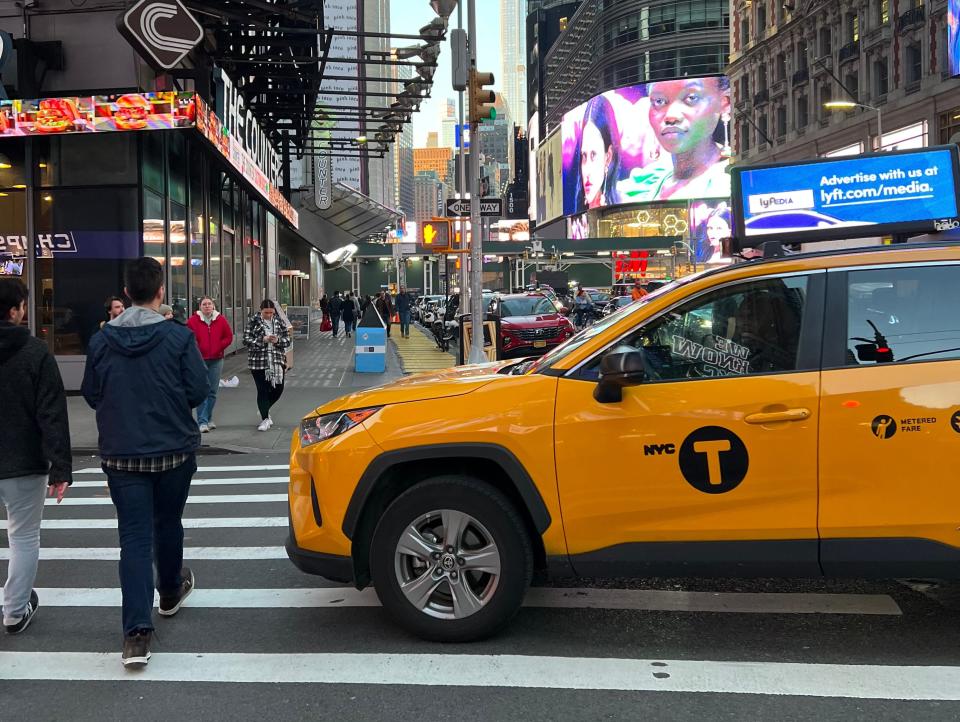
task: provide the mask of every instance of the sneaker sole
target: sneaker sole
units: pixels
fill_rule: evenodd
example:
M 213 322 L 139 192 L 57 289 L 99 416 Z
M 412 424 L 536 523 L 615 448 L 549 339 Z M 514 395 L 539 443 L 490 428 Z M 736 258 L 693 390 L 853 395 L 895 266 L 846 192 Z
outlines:
M 141 668 L 146 666 L 151 658 L 151 654 L 148 652 L 145 656 L 137 657 L 133 657 L 122 659 L 122 663 L 124 667 L 128 667 Z
M 195 577 L 191 572 L 191 581 L 193 585 L 187 593 L 181 597 L 177 605 L 169 610 L 158 609 L 159 616 L 170 617 L 175 615 L 194 590 L 195 586 Z
M 25 621 L 21 620 L 23 622 L 23 626 L 18 629 L 12 631 L 10 627 L 5 627 L 7 635 L 14 636 L 23 633 L 29 627 L 39 608 L 38 606 L 34 610 Z

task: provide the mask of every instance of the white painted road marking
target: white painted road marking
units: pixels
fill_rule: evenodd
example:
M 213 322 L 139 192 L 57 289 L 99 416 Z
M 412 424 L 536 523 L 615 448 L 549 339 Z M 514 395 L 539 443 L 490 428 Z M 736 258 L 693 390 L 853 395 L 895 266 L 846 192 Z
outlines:
M 287 494 L 261 494 L 257 495 L 198 495 L 188 497 L 187 504 L 215 504 L 269 502 L 287 502 Z M 74 497 L 66 496 L 59 506 L 112 505 L 112 500 L 108 497 Z M 49 498 L 45 500 L 45 506 L 57 506 L 57 500 Z
M 285 476 L 271 476 L 267 477 L 233 478 L 209 479 L 195 479 L 191 481 L 191 487 L 202 486 L 213 486 L 269 484 L 273 483 L 280 484 L 289 484 L 289 478 Z M 76 481 L 71 485 L 70 489 L 85 488 L 98 488 L 107 489 L 107 481 L 105 479 L 94 481 Z
M 198 472 L 212 472 L 267 471 L 289 471 L 289 464 L 281 465 L 263 465 L 241 466 L 204 466 L 198 467 Z M 98 467 L 91 467 L 78 470 L 73 474 L 104 474 L 102 468 Z
M 184 547 L 184 560 L 241 560 L 288 559 L 284 547 L 232 547 Z M 71 548 L 40 548 L 40 560 L 113 561 L 120 560 L 120 549 L 108 547 L 96 548 L 83 547 Z M 0 548 L 0 560 L 10 560 L 10 550 L 6 548 Z
M 365 685 L 414 685 L 430 687 L 483 687 L 720 693 L 900 700 L 960 700 L 960 667 L 930 666 L 860 665 L 565 657 L 506 655 L 412 654 L 297 654 L 207 653 L 200 650 L 193 653 L 156 653 L 146 669 L 132 674 L 121 667 L 118 653 L 51 652 L 0 652 L 0 680 L 253 683 L 307 683 Z
M 185 529 L 244 528 L 261 528 L 284 527 L 288 526 L 288 519 L 284 517 L 213 517 L 209 518 L 184 518 L 182 522 Z M 117 519 L 43 519 L 42 524 L 42 529 L 56 530 L 86 530 L 117 529 Z M 8 521 L 3 518 L 0 522 L 0 529 L 8 529 Z
M 575 589 L 537 587 L 529 589 L 523 606 L 539 608 L 585 608 L 627 610 L 708 612 L 731 613 L 901 615 L 901 610 L 889 595 L 847 594 L 739 593 L 723 593 L 658 590 Z M 380 606 L 373 588 L 359 591 L 351 587 L 329 588 L 251 589 L 196 589 L 184 605 L 198 608 L 296 608 L 363 607 Z M 45 588 L 37 590 L 42 605 L 53 607 L 120 607 L 121 595 L 119 588 Z

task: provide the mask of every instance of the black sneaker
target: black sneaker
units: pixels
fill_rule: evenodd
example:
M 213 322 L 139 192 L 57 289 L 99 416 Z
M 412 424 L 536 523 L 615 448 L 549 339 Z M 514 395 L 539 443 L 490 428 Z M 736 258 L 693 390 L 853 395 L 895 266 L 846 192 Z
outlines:
M 21 633 L 29 626 L 39 607 L 38 597 L 34 589 L 32 591 L 25 612 L 19 621 L 11 625 L 4 625 L 7 634 L 13 635 Z
M 150 649 L 153 634 L 152 630 L 146 629 L 137 630 L 125 636 L 122 657 L 122 662 L 124 667 L 139 668 L 146 666 L 151 656 Z
M 178 612 L 182 604 L 191 593 L 195 586 L 195 578 L 191 569 L 185 566 L 181 571 L 182 582 L 178 594 L 171 596 L 165 596 L 161 595 L 159 601 L 159 614 L 162 616 L 173 616 Z

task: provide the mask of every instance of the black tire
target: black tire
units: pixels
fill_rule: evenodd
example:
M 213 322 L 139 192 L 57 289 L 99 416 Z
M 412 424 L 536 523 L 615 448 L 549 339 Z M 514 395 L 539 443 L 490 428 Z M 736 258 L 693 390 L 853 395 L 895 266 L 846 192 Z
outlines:
M 456 475 L 446 475 L 432 478 L 416 485 L 398 497 L 385 511 L 374 532 L 370 555 L 370 565 L 373 582 L 378 596 L 387 613 L 402 627 L 417 636 L 430 641 L 447 642 L 469 642 L 492 636 L 504 628 L 518 612 L 531 581 L 533 570 L 533 552 L 530 538 L 518 511 L 504 495 L 490 485 L 472 477 Z M 477 520 L 488 531 L 500 554 L 500 575 L 498 583 L 490 598 L 479 611 L 460 619 L 440 619 L 429 615 L 412 604 L 401 590 L 395 564 L 395 558 L 398 540 L 407 527 L 426 514 L 441 509 L 448 509 L 465 513 Z

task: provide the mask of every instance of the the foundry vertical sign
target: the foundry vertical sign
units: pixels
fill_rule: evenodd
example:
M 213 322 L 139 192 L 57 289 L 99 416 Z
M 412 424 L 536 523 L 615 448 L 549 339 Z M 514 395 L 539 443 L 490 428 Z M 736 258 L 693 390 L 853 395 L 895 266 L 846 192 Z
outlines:
M 118 18 L 117 25 L 121 33 L 147 62 L 159 70 L 170 70 L 177 66 L 203 38 L 204 32 L 201 26 L 180 0 L 140 0 Z

